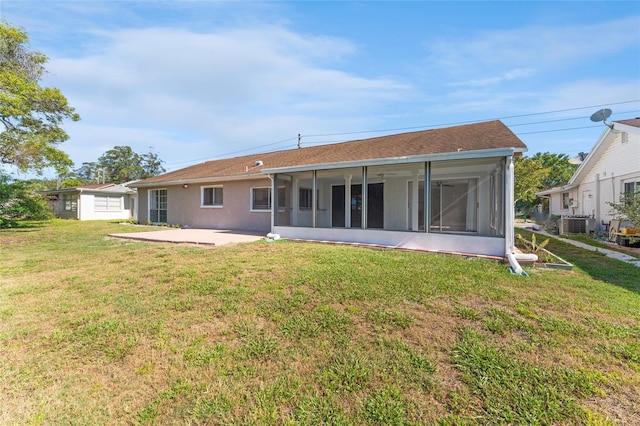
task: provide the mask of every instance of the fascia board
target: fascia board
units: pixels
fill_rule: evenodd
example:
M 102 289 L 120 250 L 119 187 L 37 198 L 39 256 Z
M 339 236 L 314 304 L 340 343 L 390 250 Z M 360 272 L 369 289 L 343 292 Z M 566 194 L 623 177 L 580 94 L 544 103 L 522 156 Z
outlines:
M 390 165 L 419 162 L 453 160 L 512 156 L 516 152 L 522 152 L 524 151 L 511 148 L 498 148 L 494 149 L 455 152 L 434 154 L 373 159 L 353 161 L 315 164 L 276 168 L 263 169 L 261 173 L 266 174 L 297 172 L 315 170 L 324 170 L 348 168 L 367 166 Z
M 608 126 L 603 132 L 600 137 L 594 145 L 584 161 L 580 165 L 571 178 L 568 183 L 568 185 L 575 185 L 575 183 L 579 181 L 584 172 L 589 168 L 594 161 L 598 161 L 595 158 L 600 156 L 600 151 L 604 146 L 608 136 L 614 132 Z
M 171 186 L 187 184 L 216 183 L 235 181 L 259 179 L 265 178 L 264 174 L 258 173 L 247 175 L 231 175 L 215 177 L 206 177 L 186 179 L 179 179 L 164 181 L 157 181 L 148 183 L 130 184 L 129 186 L 133 188 L 153 188 L 161 186 Z
M 621 123 L 613 121 L 614 130 L 628 132 L 626 133 L 640 134 L 640 129 L 639 127 L 631 126 Z

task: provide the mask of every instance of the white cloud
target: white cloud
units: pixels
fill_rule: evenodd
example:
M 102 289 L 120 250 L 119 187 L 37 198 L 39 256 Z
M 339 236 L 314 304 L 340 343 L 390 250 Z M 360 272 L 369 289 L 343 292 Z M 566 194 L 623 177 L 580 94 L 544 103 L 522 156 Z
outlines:
M 454 84 L 474 86 L 503 82 L 511 70 L 520 71 L 506 79 L 523 78 L 544 72 L 551 72 L 574 66 L 578 62 L 606 56 L 638 45 L 637 37 L 639 20 L 637 16 L 597 24 L 556 27 L 532 26 L 508 30 L 481 31 L 471 40 L 431 40 L 424 44 L 428 50 L 427 65 L 433 70 L 443 71 L 458 81 Z
M 60 88 L 89 126 L 101 126 L 101 134 L 109 134 L 114 144 L 123 144 L 117 127 L 162 128 L 176 132 L 171 136 L 174 144 L 204 139 L 211 141 L 210 152 L 224 152 L 227 144 L 255 145 L 259 141 L 269 142 L 301 130 L 302 125 L 315 126 L 330 117 L 343 124 L 345 116 L 357 120 L 377 105 L 399 98 L 410 86 L 388 78 L 364 78 L 329 66 L 354 52 L 354 46 L 347 41 L 334 38 L 299 35 L 278 27 L 264 26 L 249 29 L 237 29 L 207 33 L 196 33 L 182 29 L 154 28 L 121 31 L 103 35 L 103 45 L 88 56 L 77 58 L 54 58 L 48 63 L 52 84 Z M 137 136 L 146 141 L 159 136 L 146 133 Z M 87 136 L 87 132 L 74 134 L 74 138 Z M 296 122 L 287 121 L 292 117 L 298 117 Z
M 305 13 L 302 6 L 277 2 L 32 2 L 8 0 L 10 16 L 20 16 L 38 44 L 34 47 L 49 54 L 47 85 L 58 87 L 82 116 L 82 122 L 65 125 L 72 138 L 61 147 L 77 162 L 92 161 L 114 145 L 128 145 L 141 153 L 153 146 L 167 163 L 187 165 L 188 161 L 223 156 L 253 147 L 256 151 L 284 148 L 287 144 L 269 144 L 295 135 L 407 127 L 487 119 L 640 98 L 638 80 L 627 69 L 638 66 L 638 15 L 598 24 L 557 27 L 539 25 L 503 30 L 451 29 L 450 33 L 424 43 L 429 56 L 409 47 L 417 40 L 407 31 L 397 52 L 389 52 L 377 45 L 368 28 L 352 39 L 323 36 L 348 32 L 322 25 L 311 26 L 317 34 L 300 33 L 287 28 L 306 27 L 295 18 Z M 544 147 L 552 135 L 542 134 L 538 142 L 528 135 L 525 142 Z M 474 28 L 495 25 L 489 21 L 478 20 Z M 303 144 L 320 142 L 320 138 L 303 140 Z M 391 76 L 375 74 L 379 68 Z
M 507 81 L 513 80 L 521 78 L 525 78 L 530 76 L 534 73 L 534 69 L 527 68 L 525 69 L 514 69 L 507 71 L 501 75 L 497 76 L 480 79 L 473 79 L 463 82 L 459 82 L 449 83 L 448 85 L 453 87 L 458 86 L 463 86 L 478 87 L 494 85 Z
M 624 119 L 637 116 L 638 101 L 640 97 L 640 86 L 637 80 L 622 81 L 602 79 L 581 79 L 568 84 L 550 87 L 545 97 L 539 100 L 539 107 L 543 110 L 550 108 L 554 110 L 559 110 L 572 108 L 578 105 L 584 106 L 599 105 L 611 103 L 610 107 L 618 117 L 614 115 L 613 119 Z M 594 111 L 584 110 L 585 117 L 589 117 Z M 632 101 L 637 101 L 629 104 L 616 104 L 617 102 Z M 575 112 L 568 112 L 568 114 L 575 114 Z M 563 113 L 558 115 L 567 115 Z

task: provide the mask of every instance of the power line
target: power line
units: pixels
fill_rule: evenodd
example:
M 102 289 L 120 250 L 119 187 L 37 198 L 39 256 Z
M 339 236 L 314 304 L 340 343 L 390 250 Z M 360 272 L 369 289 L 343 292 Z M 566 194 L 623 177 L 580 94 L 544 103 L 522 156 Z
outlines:
M 172 165 L 181 164 L 199 161 L 204 161 L 222 157 L 228 157 L 228 156 L 244 152 L 252 151 L 258 149 L 279 144 L 286 142 L 292 141 L 298 139 L 296 136 L 292 138 L 284 139 L 279 141 L 263 145 L 236 151 L 218 155 L 213 157 L 206 157 L 198 159 L 171 163 L 165 163 L 168 165 Z
M 584 120 L 585 116 L 580 116 L 578 117 L 565 118 L 561 119 L 540 121 L 526 123 L 510 124 L 507 126 L 511 128 L 513 127 L 535 125 L 578 120 Z M 514 132 L 517 136 L 541 133 L 547 133 L 565 131 L 586 129 L 600 127 L 596 125 L 586 126 L 567 128 L 545 130 L 529 132 L 522 132 L 518 133 Z M 596 105 L 585 107 L 575 108 L 538 113 L 534 113 L 522 115 L 498 118 L 501 120 L 510 118 L 546 114 L 560 112 L 564 112 L 572 110 L 584 109 L 597 107 L 602 105 Z M 343 139 L 339 140 L 326 140 L 311 142 L 307 142 L 306 145 L 317 145 L 347 142 L 349 139 Z M 487 120 L 479 120 L 477 121 L 471 121 L 445 124 L 447 125 L 464 124 L 482 122 Z M 330 136 L 344 135 L 358 133 L 367 133 L 365 132 L 349 132 L 345 133 L 326 134 Z M 622 114 L 635 113 L 640 112 L 640 110 L 635 110 L 623 111 L 615 114 Z M 608 105 L 622 104 L 626 103 L 639 102 L 634 100 L 635 101 L 626 101 Z M 420 128 L 431 127 L 429 126 L 418 126 Z M 418 128 L 416 127 L 407 127 L 406 129 Z M 432 127 L 439 127 L 437 124 Z M 398 131 L 403 129 L 394 129 Z M 312 135 L 316 137 L 320 135 Z
M 547 133 L 564 131 L 577 130 L 600 127 L 602 127 L 598 125 L 593 125 L 589 126 L 566 128 L 545 130 L 528 132 L 522 132 L 518 133 L 514 132 L 517 136 L 541 133 Z M 510 128 L 514 127 L 553 123 L 559 122 L 580 120 L 584 120 L 586 118 L 582 116 L 578 117 L 568 118 L 563 119 L 542 121 L 526 123 L 514 124 L 509 125 Z M 330 144 L 335 143 L 346 142 L 347 140 L 344 139 L 340 140 L 325 140 L 312 142 L 308 142 L 307 145 L 315 145 Z M 635 112 L 640 112 L 640 110 L 633 110 L 617 113 L 620 114 L 625 114 Z
M 402 130 L 407 130 L 423 128 L 434 128 L 457 125 L 474 123 L 493 120 L 497 119 L 502 120 L 549 114 L 572 111 L 584 109 L 589 109 L 606 106 L 617 105 L 640 102 L 640 98 L 635 100 L 632 100 L 606 104 L 594 105 L 541 112 L 522 114 L 518 115 L 506 116 L 490 119 L 453 122 L 436 124 L 431 124 L 419 126 L 396 128 L 373 130 L 321 134 L 301 135 L 304 137 L 315 137 L 336 136 L 366 133 L 379 133 Z
M 563 131 L 578 130 L 590 128 L 602 127 L 602 125 L 595 125 L 591 126 L 586 126 L 570 128 L 557 129 L 545 130 L 529 132 L 519 133 L 514 133 L 518 136 L 523 135 L 537 134 L 542 133 L 547 133 Z
M 586 118 L 583 116 L 576 117 L 568 118 L 553 120 L 549 120 L 533 122 L 525 123 L 514 124 L 510 124 L 509 127 L 526 126 L 531 125 L 544 124 L 557 122 L 568 121 L 579 120 L 583 120 Z M 623 114 L 635 113 L 640 112 L 640 110 L 632 110 L 628 111 L 617 112 L 616 114 L 620 115 Z
M 335 136 L 343 136 L 370 133 L 382 133 L 398 131 L 436 128 L 475 123 L 493 120 L 505 120 L 551 114 L 610 106 L 627 104 L 640 102 L 640 99 L 636 99 L 611 103 L 568 108 L 548 111 L 506 116 L 491 119 L 462 121 L 436 124 L 382 129 L 344 132 L 306 135 L 302 134 L 270 143 L 209 157 L 170 163 L 166 163 L 166 165 L 174 165 L 201 162 L 219 158 L 226 158 L 233 155 L 247 152 L 261 150 L 265 148 L 293 141 L 299 141 L 301 137 L 308 138 Z M 584 116 L 576 117 L 525 123 L 510 124 L 509 127 L 513 127 L 543 124 L 584 119 Z M 587 126 L 528 132 L 516 133 L 517 136 L 525 135 L 585 129 L 599 127 L 600 126 Z M 338 140 L 328 140 L 308 142 L 304 145 L 319 145 L 346 142 L 350 139 L 342 139 Z M 621 112 L 615 114 L 624 114 L 640 111 L 640 110 L 633 110 Z M 292 144 L 290 148 L 295 148 L 296 144 Z M 174 170 L 177 168 L 172 168 L 169 170 Z

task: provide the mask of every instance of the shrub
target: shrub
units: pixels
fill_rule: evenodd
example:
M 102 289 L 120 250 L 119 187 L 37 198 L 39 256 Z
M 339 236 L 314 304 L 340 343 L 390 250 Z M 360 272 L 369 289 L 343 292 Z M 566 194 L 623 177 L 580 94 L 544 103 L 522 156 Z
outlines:
M 7 228 L 16 226 L 18 220 L 45 220 L 51 218 L 52 214 L 44 197 L 29 186 L 27 182 L 17 181 L 13 181 L 6 175 L 0 174 L 0 228 Z

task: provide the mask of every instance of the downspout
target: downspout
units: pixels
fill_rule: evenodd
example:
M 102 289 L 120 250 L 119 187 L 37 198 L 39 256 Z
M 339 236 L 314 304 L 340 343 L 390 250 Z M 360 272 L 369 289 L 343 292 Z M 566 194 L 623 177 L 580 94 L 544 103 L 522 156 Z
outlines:
M 81 203 L 82 196 L 82 192 L 83 192 L 82 188 L 79 188 L 79 192 L 77 197 L 77 213 L 78 217 L 77 218 L 78 220 L 82 220 L 82 201 Z
M 361 201 L 362 205 L 361 216 L 361 229 L 368 229 L 368 224 L 367 220 L 368 216 L 368 179 L 367 166 L 362 166 L 362 196 Z M 350 205 L 349 208 L 350 211 Z
M 316 229 L 317 223 L 317 217 L 318 203 L 319 201 L 317 195 L 318 195 L 317 176 L 317 170 L 314 169 L 312 173 L 312 227 Z
M 136 188 L 135 199 L 134 214 L 134 218 L 137 224 L 138 222 L 139 224 L 139 217 L 138 213 L 139 205 L 139 193 L 138 189 L 140 188 Z
M 509 262 L 512 273 L 519 275 L 525 276 L 527 275 L 519 264 L 516 258 L 514 238 L 514 225 L 515 221 L 514 200 L 514 165 L 513 156 L 511 155 L 506 157 L 505 184 L 505 255 Z
M 271 210 L 270 229 L 270 233 L 274 233 L 275 221 L 275 213 L 274 213 L 277 209 L 278 200 L 277 197 L 278 196 L 277 189 L 276 181 L 271 174 L 267 174 L 267 177 L 271 180 L 272 194 Z
M 424 167 L 425 176 L 424 181 L 424 206 L 423 211 L 424 233 L 430 233 L 431 209 L 431 162 L 425 162 Z
M 600 173 L 596 173 L 595 177 L 596 179 L 596 192 L 595 201 L 596 205 L 595 214 L 595 228 L 600 232 L 602 224 L 600 204 L 600 192 L 601 180 Z

